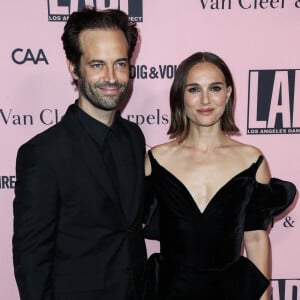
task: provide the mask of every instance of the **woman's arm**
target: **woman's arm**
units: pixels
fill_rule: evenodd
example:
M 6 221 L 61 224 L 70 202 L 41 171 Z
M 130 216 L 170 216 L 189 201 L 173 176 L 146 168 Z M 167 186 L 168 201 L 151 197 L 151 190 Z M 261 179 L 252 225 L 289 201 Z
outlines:
M 271 257 L 270 242 L 268 232 L 264 230 L 254 230 L 252 231 L 246 231 L 244 234 L 244 243 L 247 256 L 256 266 L 264 275 L 269 280 L 271 276 Z M 265 184 L 269 183 L 271 177 L 269 167 L 265 156 L 262 163 L 258 169 L 256 176 L 256 180 L 261 183 Z M 260 299 L 261 300 L 269 300 L 271 295 L 271 288 L 270 285 Z
M 249 231 L 244 233 L 244 240 L 247 257 L 254 263 L 259 270 L 263 273 L 266 278 L 270 279 L 271 273 L 271 263 L 270 244 L 269 237 L 267 231 L 261 230 L 257 230 L 253 231 Z M 270 286 L 259 300 L 269 300 L 271 292 Z

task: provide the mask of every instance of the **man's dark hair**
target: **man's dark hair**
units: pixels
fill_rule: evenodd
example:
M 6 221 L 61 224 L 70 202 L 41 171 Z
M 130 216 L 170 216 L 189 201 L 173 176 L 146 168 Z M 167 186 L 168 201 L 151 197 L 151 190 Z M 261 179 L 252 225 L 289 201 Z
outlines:
M 61 38 L 63 42 L 63 45 L 67 59 L 75 66 L 75 72 L 78 73 L 80 60 L 82 54 L 82 50 L 80 47 L 79 36 L 82 31 L 90 29 L 101 29 L 105 30 L 109 29 L 116 30 L 121 30 L 124 34 L 128 43 L 128 58 L 131 59 L 137 42 L 138 32 L 135 22 L 129 21 L 128 15 L 122 11 L 116 9 L 98 10 L 94 8 L 87 7 L 82 10 L 71 14 L 64 28 L 64 31 Z

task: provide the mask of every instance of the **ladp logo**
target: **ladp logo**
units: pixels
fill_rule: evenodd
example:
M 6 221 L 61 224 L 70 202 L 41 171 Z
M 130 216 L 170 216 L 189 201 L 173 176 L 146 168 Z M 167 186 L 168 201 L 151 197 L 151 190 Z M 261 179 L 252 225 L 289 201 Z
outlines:
M 56 22 L 67 21 L 69 17 L 72 12 L 81 10 L 86 6 L 96 7 L 98 9 L 118 9 L 123 11 L 127 13 L 131 21 L 139 22 L 143 22 L 143 0 L 48 0 L 48 20 Z
M 273 279 L 271 280 L 272 290 L 272 295 L 271 300 L 299 300 L 300 290 L 300 279 Z
M 300 70 L 296 69 L 297 70 L 249 70 L 248 105 L 247 134 L 291 134 L 300 133 Z

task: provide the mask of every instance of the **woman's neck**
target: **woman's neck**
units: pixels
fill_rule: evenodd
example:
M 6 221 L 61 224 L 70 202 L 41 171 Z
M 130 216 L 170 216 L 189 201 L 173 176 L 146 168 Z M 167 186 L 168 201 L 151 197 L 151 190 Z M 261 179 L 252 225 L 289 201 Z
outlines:
M 225 144 L 228 139 L 228 138 L 225 133 L 220 129 L 222 128 L 214 127 L 202 127 L 198 126 L 200 127 L 191 127 L 189 132 L 186 138 L 182 143 L 182 145 L 186 147 L 190 147 L 198 150 L 204 153 L 215 149 L 220 147 Z

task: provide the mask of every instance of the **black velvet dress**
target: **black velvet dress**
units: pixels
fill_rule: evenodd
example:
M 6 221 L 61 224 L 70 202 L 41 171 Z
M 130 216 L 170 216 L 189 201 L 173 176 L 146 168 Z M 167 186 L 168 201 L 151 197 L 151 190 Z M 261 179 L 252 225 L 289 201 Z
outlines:
M 156 161 L 150 150 L 149 155 L 153 173 L 146 179 L 150 182 L 158 204 L 159 220 L 159 236 L 162 260 L 160 265 L 158 291 L 159 300 L 258 300 L 270 283 L 251 261 L 241 255 L 242 244 L 244 231 L 267 229 L 274 216 L 280 213 L 291 204 L 295 196 L 296 188 L 292 183 L 272 178 L 269 184 L 260 184 L 255 179 L 256 172 L 263 159 L 261 155 L 255 163 L 232 178 L 215 194 L 203 212 L 200 211 L 191 195 L 185 186 L 173 175 Z

